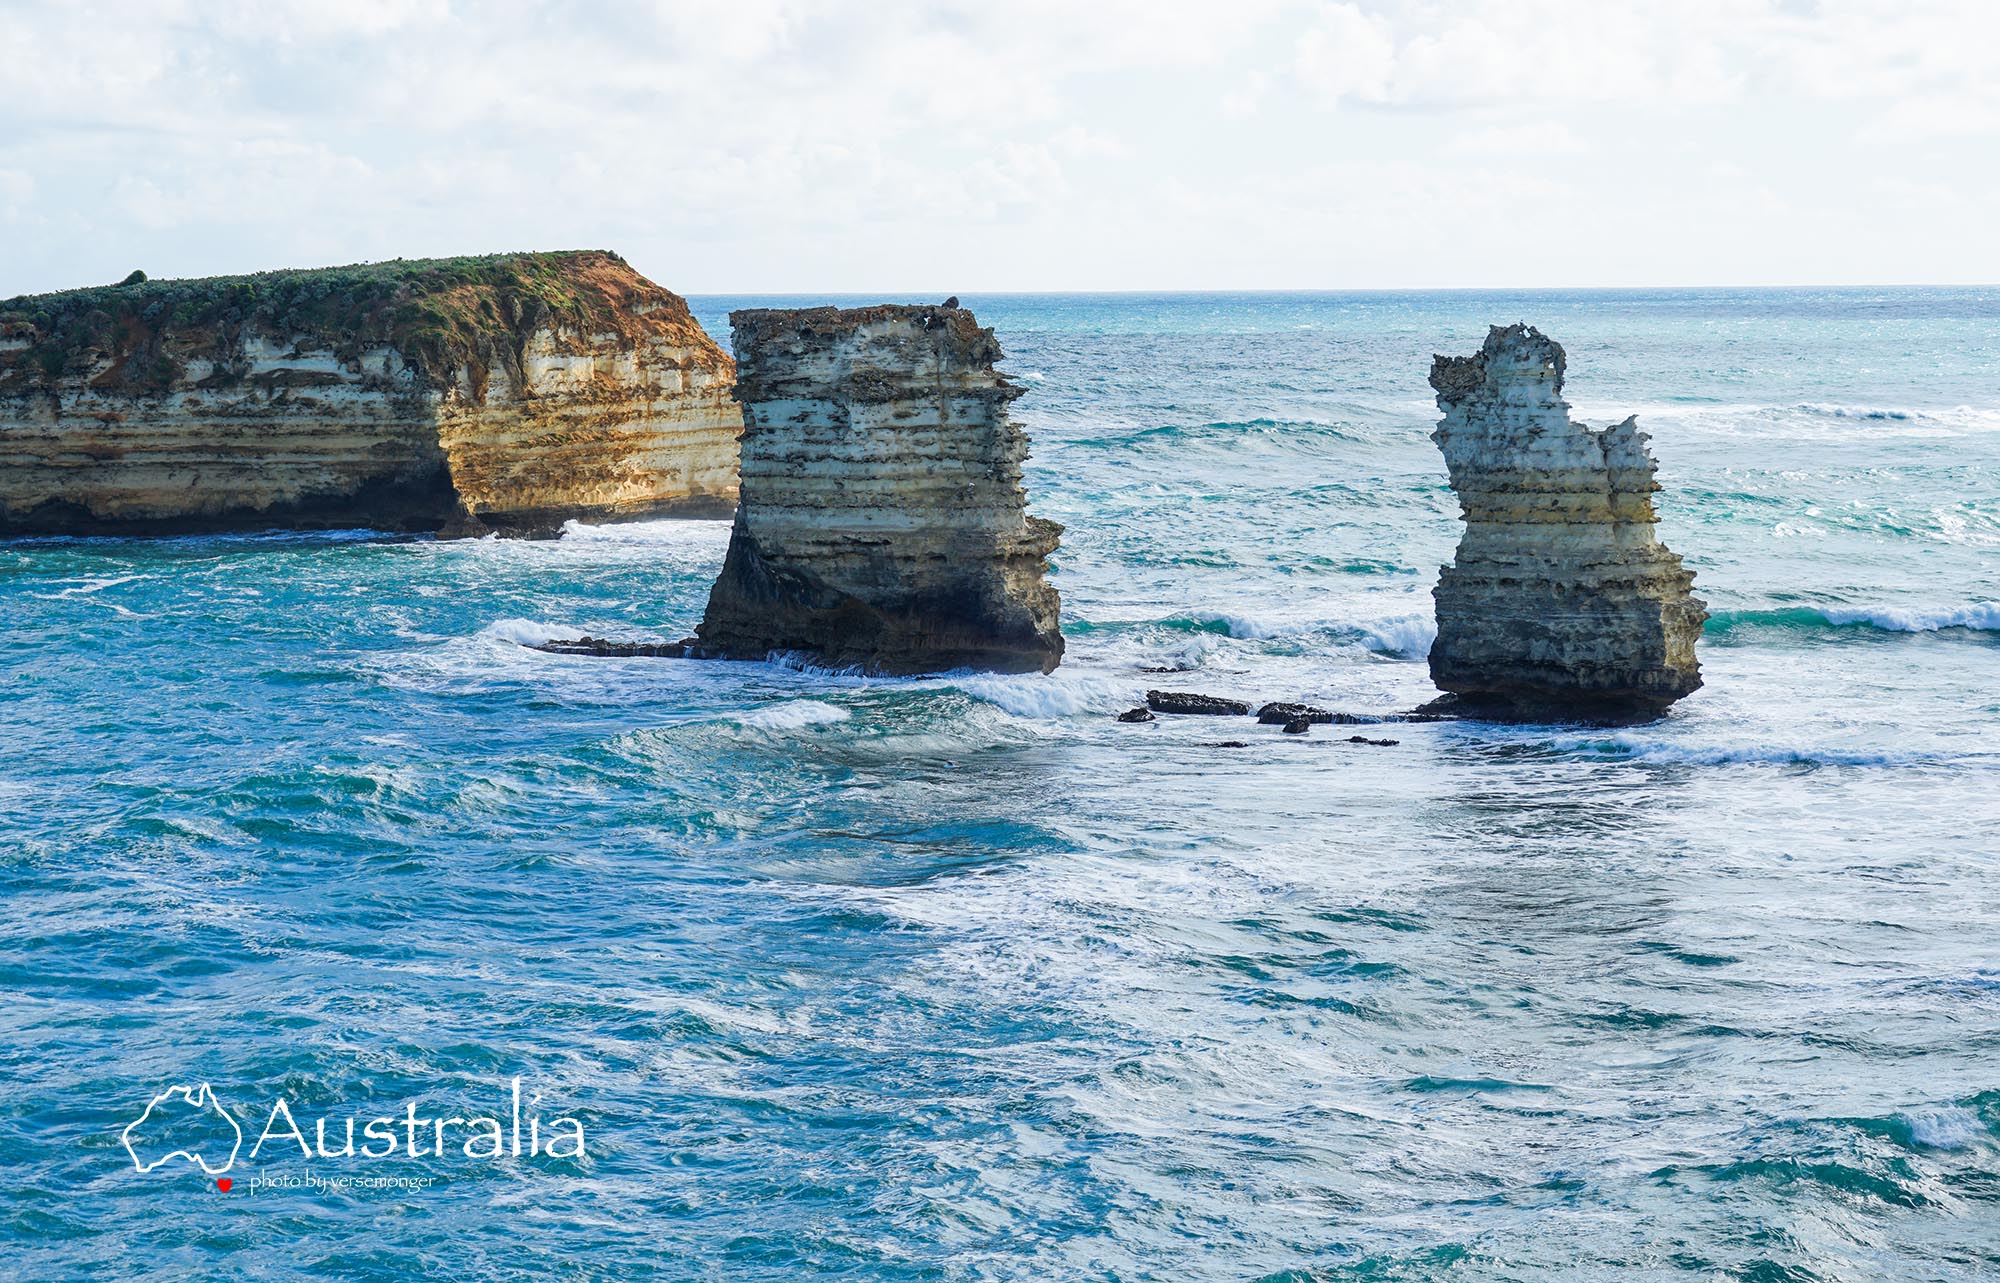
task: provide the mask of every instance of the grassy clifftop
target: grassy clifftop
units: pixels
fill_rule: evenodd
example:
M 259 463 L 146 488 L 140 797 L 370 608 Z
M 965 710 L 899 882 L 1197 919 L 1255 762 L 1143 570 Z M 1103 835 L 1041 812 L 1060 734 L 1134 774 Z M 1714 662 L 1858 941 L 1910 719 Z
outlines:
M 639 275 L 616 254 L 605 251 L 572 251 L 411 260 L 187 280 L 146 281 L 0 300 L 0 394 L 21 394 L 79 380 L 106 391 L 165 392 L 180 382 L 191 357 L 216 363 L 211 379 L 227 380 L 245 336 L 259 334 L 355 358 L 371 347 L 391 346 L 431 384 L 441 386 L 466 367 L 481 392 L 492 367 L 517 367 L 522 343 L 535 330 L 549 325 L 581 336 L 612 333 L 628 344 L 655 337 L 687 347 L 698 362 L 727 365 L 727 358 L 698 328 L 682 299 Z

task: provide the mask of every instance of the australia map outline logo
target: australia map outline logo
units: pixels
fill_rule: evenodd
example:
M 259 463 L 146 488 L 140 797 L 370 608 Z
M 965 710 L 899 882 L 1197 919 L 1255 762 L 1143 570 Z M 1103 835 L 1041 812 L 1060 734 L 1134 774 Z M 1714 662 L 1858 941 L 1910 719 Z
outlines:
M 241 1129 L 226 1107 L 222 1105 L 207 1082 L 191 1087 L 173 1084 L 153 1097 L 139 1117 L 125 1127 L 120 1139 L 139 1174 L 149 1173 L 175 1158 L 185 1158 L 199 1166 L 208 1176 L 218 1176 L 229 1171 L 235 1161 L 243 1140 Z M 218 1165 L 211 1164 L 205 1152 L 210 1146 L 178 1147 L 150 1162 L 143 1161 L 133 1141 L 133 1134 L 153 1119 L 156 1109 L 169 1105 L 177 1098 L 205 1118 L 211 1113 L 226 1123 L 232 1140 L 227 1158 Z M 220 1139 L 221 1134 L 218 1128 L 214 1139 Z

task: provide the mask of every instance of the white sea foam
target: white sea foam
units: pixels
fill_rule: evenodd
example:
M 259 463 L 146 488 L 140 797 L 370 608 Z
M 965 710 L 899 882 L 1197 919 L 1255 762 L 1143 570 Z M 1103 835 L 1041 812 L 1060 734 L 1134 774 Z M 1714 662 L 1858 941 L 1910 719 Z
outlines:
M 1564 751 L 1637 761 L 1706 766 L 1746 764 L 1757 765 L 1876 766 L 1915 764 L 1923 759 L 1904 753 L 1850 750 L 1835 748 L 1753 743 L 1721 744 L 1688 743 L 1634 732 L 1617 732 L 1559 736 L 1548 741 L 1551 747 Z
M 1284 618 L 1220 612 L 1196 617 L 1199 621 L 1221 623 L 1231 637 L 1243 640 L 1293 639 L 1321 635 L 1345 638 L 1358 635 L 1361 646 L 1376 653 L 1405 658 L 1423 658 L 1436 638 L 1436 621 L 1429 615 L 1411 614 L 1356 621 Z
M 1973 1112 L 1961 1106 L 1952 1105 L 1939 1108 L 1905 1112 L 1903 1116 L 1909 1126 L 1912 1138 L 1918 1144 L 1929 1148 L 1950 1150 L 1965 1148 L 1981 1138 L 1985 1130 L 1981 1121 Z
M 1946 427 L 1974 430 L 1989 430 L 2000 426 L 2000 409 L 1976 407 L 1965 405 L 1953 407 L 1910 408 L 1820 403 L 1802 403 L 1791 408 L 1791 412 L 1828 418 L 1858 420 L 1880 423 L 1931 423 Z
M 105 589 L 154 577 L 149 575 L 135 573 L 117 576 L 88 578 L 82 580 L 75 586 L 63 589 L 54 593 L 35 593 L 30 595 L 47 600 L 56 600 L 78 596 L 90 596 Z
M 1130 706 L 1133 690 L 1107 679 L 1060 674 L 1052 675 L 965 675 L 942 679 L 941 683 L 1017 717 L 1032 719 L 1052 719 Z
M 729 719 L 743 726 L 767 730 L 793 730 L 848 721 L 853 714 L 847 709 L 817 700 L 801 699 L 770 704 L 729 715 Z
M 592 525 L 571 519 L 562 526 L 563 539 L 581 542 L 628 544 L 670 545 L 698 549 L 722 549 L 727 545 L 732 523 L 727 519 L 663 519 L 659 520 Z
M 1941 608 L 1905 607 L 1821 607 L 1818 611 L 1828 622 L 1837 626 L 1864 624 L 1888 631 L 1916 633 L 1958 628 L 1985 631 L 2000 631 L 2000 602 L 1984 602 Z
M 507 642 L 529 647 L 538 646 L 559 639 L 578 637 L 584 631 L 574 626 L 555 624 L 520 618 L 505 618 L 488 625 L 479 630 L 478 637 Z
M 1197 617 L 1197 623 L 1220 623 L 1226 628 L 1229 636 L 1239 639 L 1260 640 L 1295 634 L 1304 630 L 1304 626 L 1294 621 L 1279 621 L 1229 613 L 1219 613 Z
M 1434 618 L 1422 615 L 1409 615 L 1361 626 L 1372 643 L 1370 648 L 1389 654 L 1410 658 L 1423 658 L 1427 655 L 1438 634 Z

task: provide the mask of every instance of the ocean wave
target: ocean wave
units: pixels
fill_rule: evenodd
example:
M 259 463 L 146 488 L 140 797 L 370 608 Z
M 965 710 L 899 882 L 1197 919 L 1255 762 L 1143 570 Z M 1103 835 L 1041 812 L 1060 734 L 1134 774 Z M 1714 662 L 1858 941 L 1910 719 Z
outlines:
M 1703 766 L 1746 765 L 1872 767 L 1918 765 L 1933 759 L 1907 753 L 1773 744 L 1699 744 L 1664 739 L 1633 732 L 1615 732 L 1560 736 L 1545 742 L 1556 751 L 1594 757 L 1640 762 Z
M 1954 606 L 1932 607 L 1886 606 L 1800 606 L 1755 610 L 1721 611 L 1711 615 L 1704 631 L 1723 636 L 1739 628 L 1760 627 L 1808 631 L 1862 628 L 1895 633 L 1925 633 L 1961 629 L 1971 631 L 2000 631 L 2000 602 L 1978 602 Z
M 1241 640 L 1292 640 L 1322 637 L 1346 644 L 1360 644 L 1368 650 L 1388 656 L 1413 659 L 1426 657 L 1436 636 L 1435 618 L 1417 613 L 1365 621 L 1306 620 L 1223 612 L 1210 615 L 1196 615 L 1184 621 L 1177 619 L 1160 621 L 1164 627 L 1185 622 Z
M 1014 716 L 1027 719 L 1053 719 L 1129 707 L 1135 696 L 1130 683 L 1118 684 L 1102 678 L 1056 675 L 966 675 L 927 680 L 926 684 L 947 687 L 994 706 Z
M 1072 447 L 1111 449 L 1133 449 L 1156 446 L 1225 446 L 1234 450 L 1248 443 L 1268 444 L 1283 449 L 1309 449 L 1328 443 L 1347 443 L 1367 439 L 1353 424 L 1262 417 L 1244 420 L 1219 420 L 1196 424 L 1121 425 L 1091 436 L 1075 438 L 1065 443 Z
M 817 700 L 801 699 L 769 704 L 743 712 L 730 714 L 728 719 L 742 726 L 762 730 L 793 730 L 848 721 L 853 715 L 847 709 Z
M 1921 407 L 1813 402 L 1796 402 L 1785 404 L 1674 402 L 1626 405 L 1582 400 L 1573 405 L 1573 416 L 1587 422 L 1614 422 L 1635 414 L 1644 428 L 1659 422 L 1736 431 L 1746 424 L 1788 426 L 1814 434 L 1867 432 L 1877 435 L 1916 436 L 1946 436 L 2000 430 L 2000 408 L 1969 405 Z
M 1437 635 L 1436 619 L 1426 616 L 1412 615 L 1363 626 L 1362 630 L 1367 638 L 1374 643 L 1371 647 L 1387 654 L 1414 659 L 1426 658 Z
M 2000 410 L 1983 409 L 1965 405 L 1947 408 L 1920 409 L 1892 407 L 1858 406 L 1806 402 L 1790 407 L 1793 413 L 1830 418 L 1885 422 L 1935 422 L 1961 426 L 2000 426 Z
M 1982 1120 L 1971 1110 L 1961 1105 L 1949 1105 L 1940 1108 L 1906 1111 L 1899 1118 L 1907 1127 L 1913 1145 L 1925 1148 L 1947 1150 L 1963 1149 L 1984 1138 L 1988 1132 Z
M 1863 624 L 1887 631 L 1902 632 L 1928 632 L 1959 628 L 1980 631 L 2000 630 L 2000 603 L 1989 602 L 1937 609 L 1882 607 L 1876 608 L 1825 608 L 1822 613 L 1836 627 Z

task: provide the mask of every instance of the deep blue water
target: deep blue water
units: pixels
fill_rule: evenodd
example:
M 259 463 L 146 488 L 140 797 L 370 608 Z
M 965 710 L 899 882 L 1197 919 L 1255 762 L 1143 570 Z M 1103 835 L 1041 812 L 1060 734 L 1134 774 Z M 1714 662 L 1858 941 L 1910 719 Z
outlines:
M 0 542 L 0 1179 L 0 1276 L 28 1278 L 875 1280 L 1978 1280 L 2000 1271 L 2000 290 L 967 297 L 1025 385 L 1033 508 L 1069 526 L 1056 566 L 1071 654 L 1055 677 L 869 681 L 756 665 L 551 657 L 517 642 L 573 632 L 682 636 L 697 619 L 727 535 L 721 522 L 580 529 L 553 543 L 399 541 L 356 535 Z M 1384 712 L 1427 699 L 1428 593 L 1457 521 L 1429 431 L 1428 360 L 1523 318 L 1565 342 L 1579 417 L 1641 416 L 1661 461 L 1663 531 L 1715 612 L 1700 652 L 1709 685 L 1659 724 L 1627 730 L 1397 724 L 1392 748 L 1193 719 L 1121 726 L 1109 717 L 1153 684 Z M 184 1159 L 138 1174 L 119 1137 L 166 1085 L 207 1082 L 253 1141 L 281 1096 L 299 1120 L 503 1113 L 513 1076 L 587 1131 L 583 1158 L 317 1159 L 278 1145 L 234 1166 L 226 1195 Z M 423 1189 L 273 1188 L 304 1175 L 434 1177 Z M 780 300 L 697 299 L 718 336 L 731 306 Z

